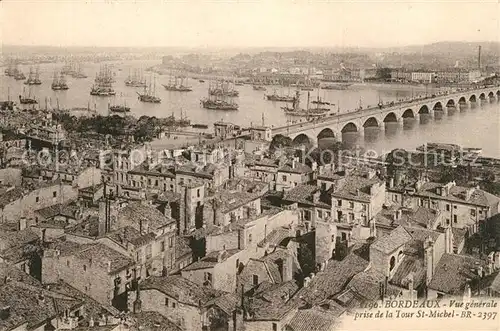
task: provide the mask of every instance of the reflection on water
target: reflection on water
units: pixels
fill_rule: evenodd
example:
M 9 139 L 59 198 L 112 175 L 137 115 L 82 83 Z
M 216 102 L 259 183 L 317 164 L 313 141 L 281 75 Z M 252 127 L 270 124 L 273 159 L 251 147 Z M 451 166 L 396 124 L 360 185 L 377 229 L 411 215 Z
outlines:
M 411 150 L 427 142 L 438 142 L 459 144 L 465 147 L 479 147 L 483 149 L 483 156 L 500 157 L 500 104 L 497 100 L 493 102 L 484 102 L 481 106 L 474 104 L 470 107 L 462 106 L 459 111 L 453 108 L 447 108 L 447 114 L 440 112 L 435 112 L 435 119 L 429 114 L 420 114 L 420 123 L 414 119 L 405 119 L 403 123 L 389 122 L 385 123 L 385 131 L 377 128 L 366 128 L 363 136 L 355 132 L 342 133 L 342 140 L 345 146 L 349 148 L 361 146 L 368 150 L 373 150 L 379 155 L 386 153 L 396 148 L 403 148 Z M 326 147 L 335 140 L 329 138 L 318 141 L 319 147 Z

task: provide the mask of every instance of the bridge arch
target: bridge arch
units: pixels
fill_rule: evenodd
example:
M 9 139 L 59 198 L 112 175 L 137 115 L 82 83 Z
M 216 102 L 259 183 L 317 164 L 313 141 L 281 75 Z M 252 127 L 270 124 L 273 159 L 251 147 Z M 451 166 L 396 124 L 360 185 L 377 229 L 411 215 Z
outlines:
M 307 134 L 301 133 L 294 138 L 293 139 L 293 144 L 296 145 L 308 145 L 306 146 L 314 145 L 315 142 L 313 138 L 308 136 Z
M 363 126 L 364 128 L 371 127 L 379 127 L 379 125 L 378 120 L 374 117 L 370 117 L 364 122 Z
M 496 92 L 498 98 L 499 96 L 500 98 L 500 90 L 499 90 Z
M 418 114 L 430 114 L 430 111 L 427 105 L 424 105 L 419 109 Z
M 494 95 L 493 91 L 490 91 L 488 95 L 489 99 L 491 99 L 495 97 L 495 93 Z
M 455 101 L 452 99 L 451 99 L 447 101 L 446 106 L 447 107 L 455 107 L 456 105 L 455 106 Z
M 486 98 L 486 96 L 484 92 L 480 94 L 479 97 L 480 100 L 485 100 Z
M 477 95 L 473 94 L 469 97 L 469 101 L 472 102 L 476 102 L 477 100 L 476 96 Z
M 387 123 L 390 122 L 397 122 L 398 120 L 397 115 L 393 112 L 388 113 L 385 117 L 384 116 L 383 122 Z
M 466 104 L 467 102 L 466 98 L 463 96 L 461 98 L 460 96 L 459 103 L 460 104 Z
M 335 134 L 333 130 L 329 128 L 325 128 L 319 132 L 317 136 L 318 141 L 319 140 L 325 138 L 336 138 Z
M 344 133 L 353 132 L 357 132 L 358 130 L 358 128 L 355 123 L 351 122 L 350 122 L 346 124 L 345 124 L 342 129 L 341 132 Z
M 403 112 L 402 117 L 403 118 L 415 118 L 415 114 L 413 110 L 414 109 L 407 109 Z
M 443 106 L 441 102 L 436 102 L 433 107 L 433 110 L 436 111 L 443 111 Z

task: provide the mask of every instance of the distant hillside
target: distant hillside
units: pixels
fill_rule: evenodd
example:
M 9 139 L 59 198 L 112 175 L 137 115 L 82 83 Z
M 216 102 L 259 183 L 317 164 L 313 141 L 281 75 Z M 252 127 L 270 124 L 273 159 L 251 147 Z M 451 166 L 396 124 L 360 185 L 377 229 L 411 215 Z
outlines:
M 500 42 L 475 42 L 471 43 L 467 42 L 448 42 L 440 42 L 423 45 L 416 45 L 397 48 L 390 48 L 393 52 L 408 53 L 438 54 L 444 55 L 447 54 L 459 54 L 463 56 L 472 56 L 477 55 L 479 46 L 482 46 L 482 54 L 492 56 L 500 56 Z M 386 52 L 389 49 L 385 49 Z

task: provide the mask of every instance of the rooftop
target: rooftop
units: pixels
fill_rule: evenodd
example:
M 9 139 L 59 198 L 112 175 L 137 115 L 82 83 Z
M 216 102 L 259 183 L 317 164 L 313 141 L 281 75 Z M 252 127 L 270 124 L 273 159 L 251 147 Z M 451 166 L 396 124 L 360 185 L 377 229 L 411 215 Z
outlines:
M 181 276 L 173 275 L 174 276 L 162 277 L 153 276 L 147 279 L 141 284 L 141 290 L 155 289 L 177 300 L 182 303 L 198 307 L 200 304 L 203 305 L 225 293 L 208 287 L 201 286 Z
M 428 287 L 437 291 L 452 295 L 463 295 L 467 281 L 478 277 L 477 267 L 481 267 L 486 270 L 487 263 L 484 261 L 470 256 L 444 253 L 435 269 L 431 282 Z

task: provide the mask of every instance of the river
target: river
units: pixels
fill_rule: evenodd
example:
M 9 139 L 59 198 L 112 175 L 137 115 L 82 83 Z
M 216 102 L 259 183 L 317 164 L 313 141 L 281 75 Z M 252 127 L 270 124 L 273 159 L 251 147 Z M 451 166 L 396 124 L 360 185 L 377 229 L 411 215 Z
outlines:
M 203 109 L 199 100 L 207 96 L 208 80 L 203 83 L 193 79 L 188 80 L 194 91 L 185 93 L 166 91 L 161 84 L 168 84 L 168 76 L 156 76 L 156 93 L 162 100 L 161 104 L 149 104 L 138 101 L 136 92 L 141 92 L 141 89 L 126 87 L 124 82 L 129 72 L 137 68 L 145 68 L 159 63 L 154 61 L 124 61 L 111 63 L 116 80 L 114 87 L 117 93 L 116 97 L 102 97 L 90 96 L 89 92 L 96 73 L 100 69 L 100 64 L 90 63 L 81 64 L 88 79 L 79 79 L 67 78 L 70 89 L 66 91 L 52 91 L 50 87 L 54 71 L 61 68 L 62 64 L 40 64 L 40 74 L 43 84 L 31 87 L 31 92 L 39 101 L 41 107 L 45 107 L 45 99 L 55 107 L 58 102 L 60 108 L 87 107 L 95 108 L 99 114 L 107 114 L 108 102 L 125 103 L 131 107 L 131 115 L 138 117 L 143 115 L 165 117 L 174 114 L 179 117 L 182 110 L 192 122 L 211 125 L 215 121 L 222 120 L 247 127 L 253 124 L 261 125 L 264 117 L 265 125 L 280 126 L 290 121 L 280 108 L 285 104 L 266 101 L 263 93 L 272 93 L 274 88 L 269 86 L 267 92 L 253 90 L 252 85 L 236 86 L 241 94 L 237 100 L 240 106 L 238 111 L 218 111 Z M 500 157 L 500 104 L 496 102 L 461 110 L 440 119 L 433 119 L 417 124 L 400 127 L 396 124 L 387 124 L 385 131 L 374 129 L 367 129 L 364 136 L 349 133 L 343 135 L 343 140 L 350 145 L 359 145 L 380 153 L 397 148 L 413 149 L 426 142 L 443 142 L 460 144 L 466 147 L 482 147 L 484 156 Z M 376 105 L 379 101 L 388 102 L 416 95 L 424 95 L 433 91 L 424 87 L 406 86 L 355 84 L 347 90 L 322 90 L 309 92 L 311 101 L 319 97 L 335 104 L 334 109 L 342 113 L 361 106 Z M 3 69 L 0 78 L 0 100 L 6 100 L 8 93 L 12 99 L 18 97 L 27 86 L 13 78 L 4 76 Z M 301 104 L 306 107 L 308 91 L 301 94 Z M 19 66 L 27 76 L 30 66 Z M 278 90 L 278 93 L 294 93 L 288 89 Z M 150 79 L 150 73 L 145 73 L 146 78 Z

